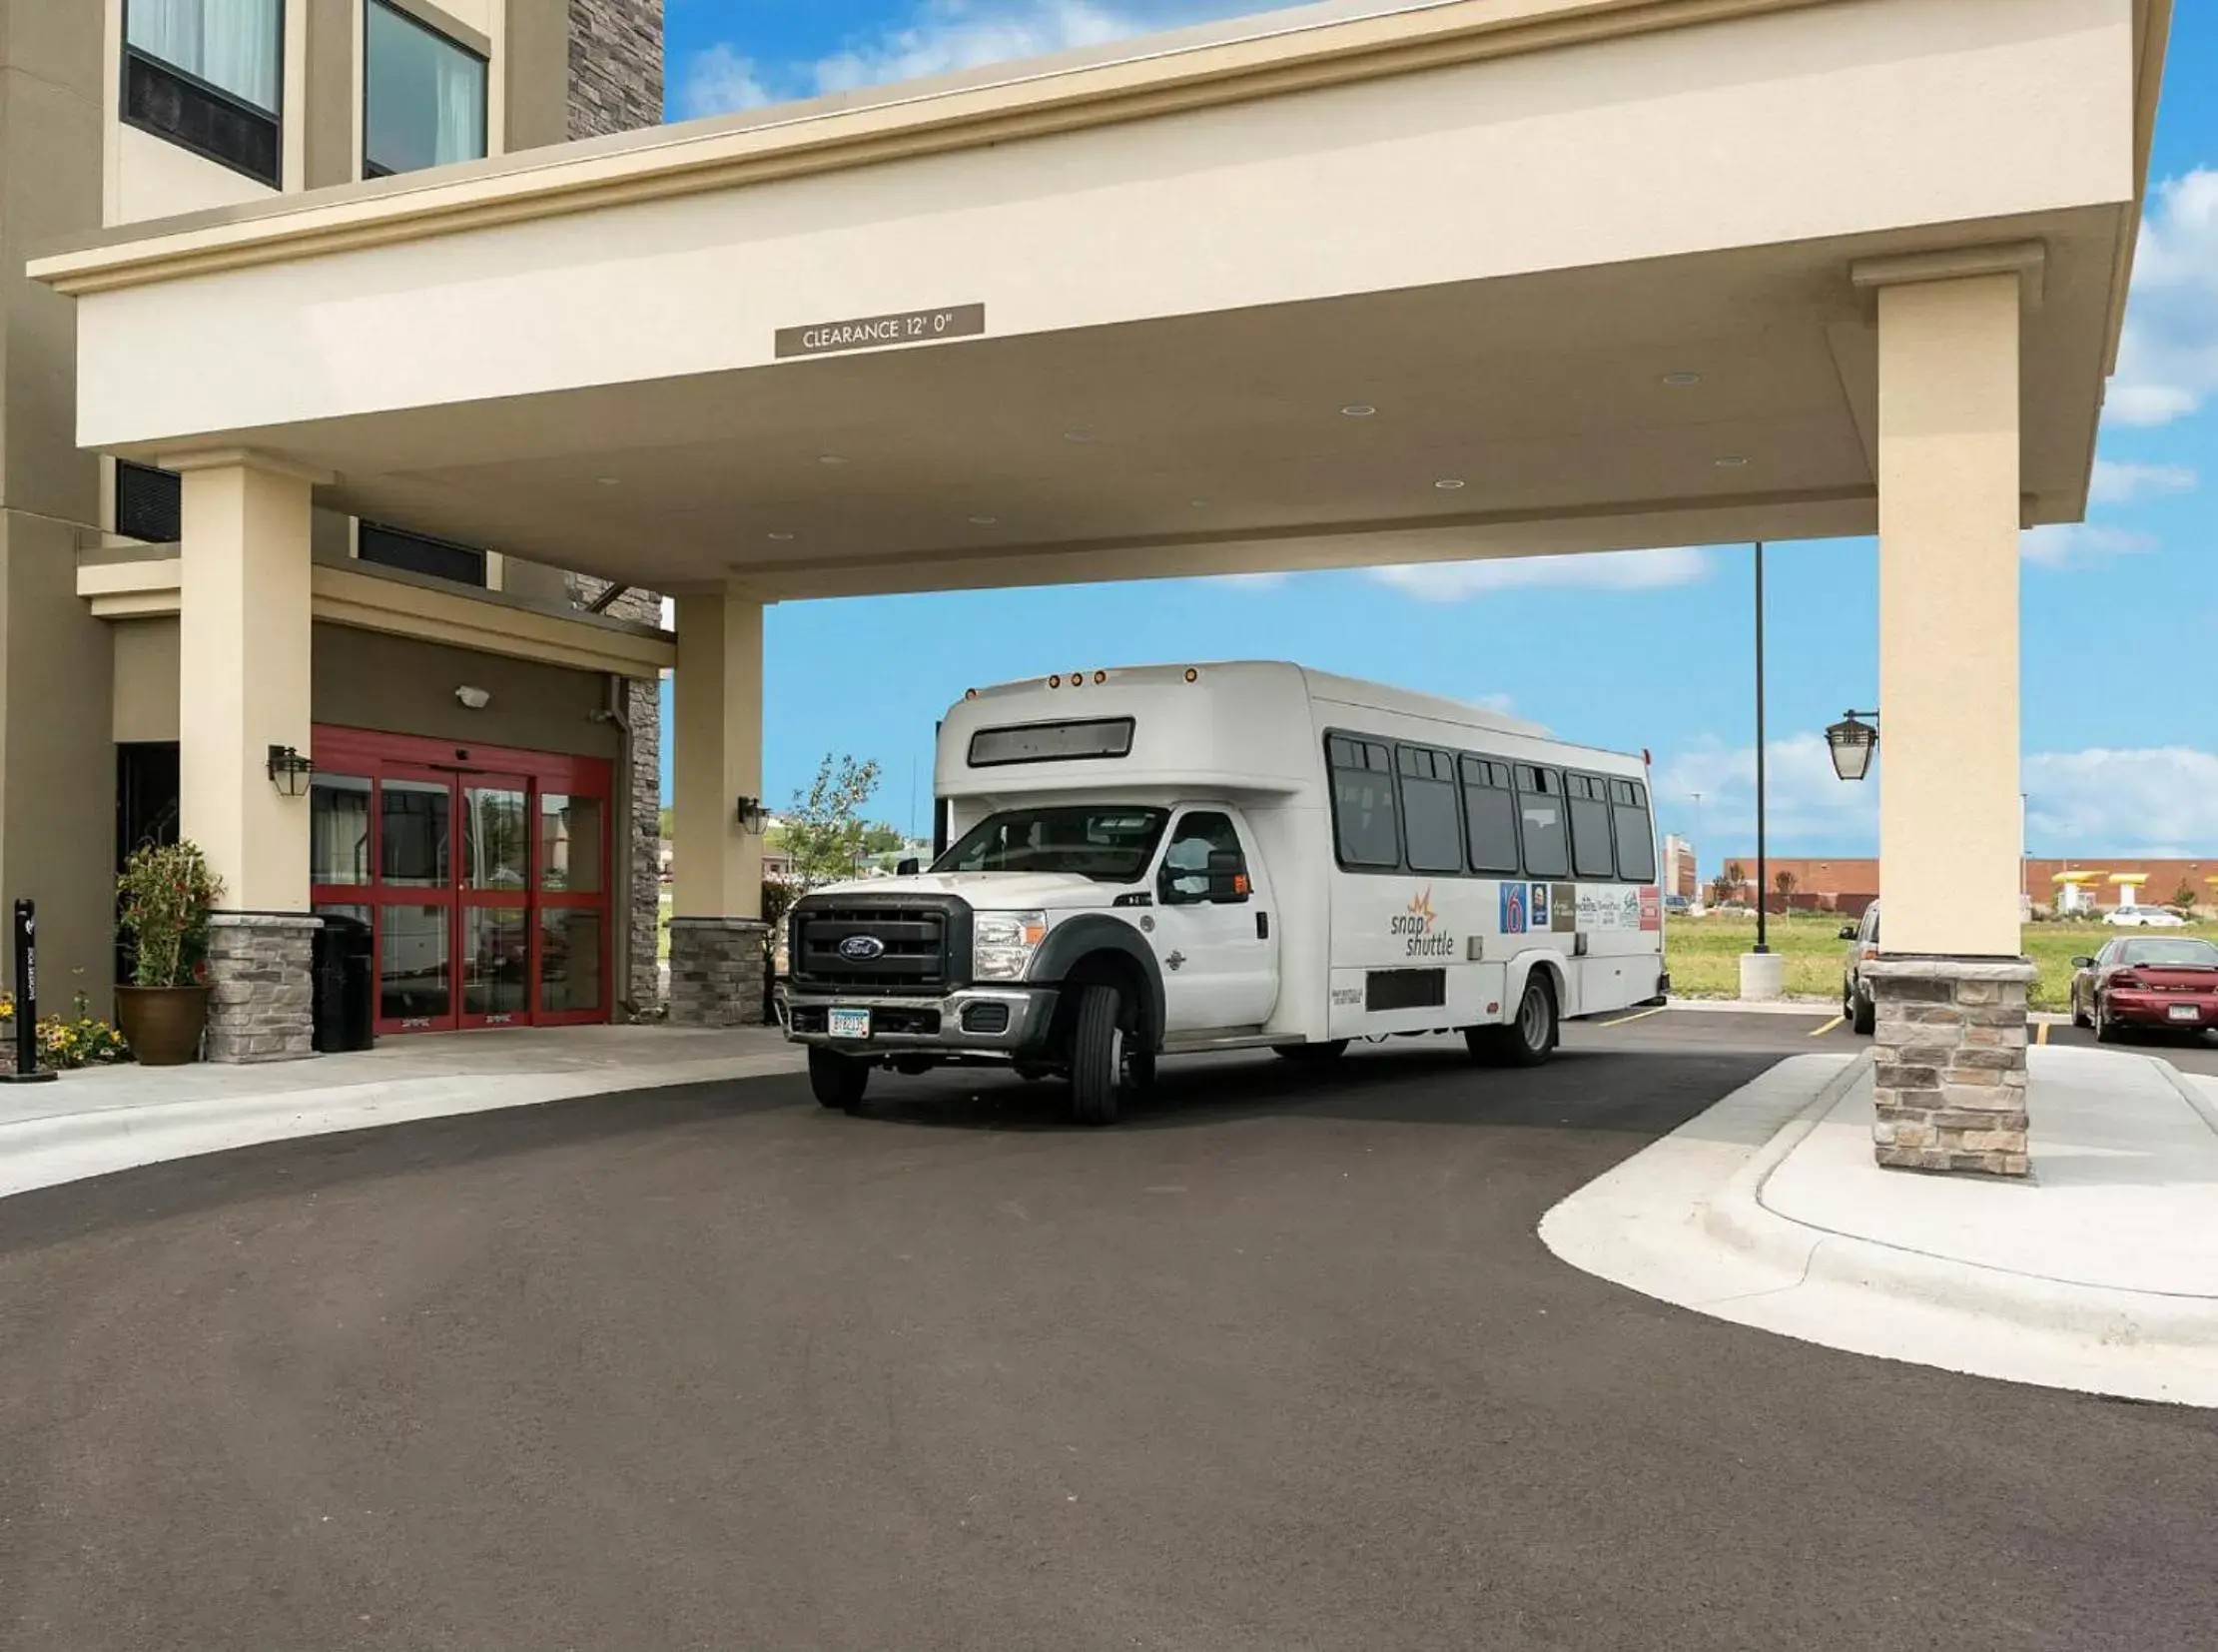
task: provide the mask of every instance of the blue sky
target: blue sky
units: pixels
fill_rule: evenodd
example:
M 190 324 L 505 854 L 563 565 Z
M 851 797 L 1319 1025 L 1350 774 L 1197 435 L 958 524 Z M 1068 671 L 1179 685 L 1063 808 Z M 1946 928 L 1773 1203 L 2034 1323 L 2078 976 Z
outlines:
M 1469 699 L 1497 697 L 1573 739 L 1653 750 L 1662 823 L 1696 837 L 1706 866 L 1754 843 L 1750 551 L 1714 549 L 1297 575 L 1274 581 L 1180 581 L 782 604 L 767 615 L 766 796 L 783 805 L 828 748 L 878 758 L 886 777 L 874 812 L 906 824 L 912 792 L 928 808 L 933 718 L 981 673 L 979 637 L 992 637 L 991 676 L 1009 678 L 1085 665 L 1190 658 L 1279 657 Z M 2125 351 L 2109 402 L 2089 522 L 2027 536 L 2023 574 L 2025 778 L 2032 854 L 2218 853 L 2218 576 L 2209 511 L 2218 480 L 2218 6 L 2181 5 L 2175 27 Z M 1277 9 L 1253 0 L 667 0 L 668 114 L 675 119 L 1029 55 L 1207 18 Z M 1778 544 L 1769 555 L 1773 842 L 1780 853 L 1871 854 L 1877 788 L 1834 781 L 1818 732 L 1850 703 L 1868 709 L 1875 693 L 1875 543 L 1858 539 Z M 848 689 L 806 663 L 842 657 L 873 661 Z M 1569 633 L 1609 639 L 1567 673 L 1560 639 Z

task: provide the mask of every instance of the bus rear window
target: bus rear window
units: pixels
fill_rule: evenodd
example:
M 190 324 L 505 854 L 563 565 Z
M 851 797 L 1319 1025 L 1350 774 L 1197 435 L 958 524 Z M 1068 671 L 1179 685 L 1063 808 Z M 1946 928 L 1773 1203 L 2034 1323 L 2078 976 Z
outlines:
M 971 738 L 968 761 L 974 767 L 1102 758 L 1121 758 L 1130 754 L 1135 720 L 1123 718 L 1015 725 L 977 730 Z

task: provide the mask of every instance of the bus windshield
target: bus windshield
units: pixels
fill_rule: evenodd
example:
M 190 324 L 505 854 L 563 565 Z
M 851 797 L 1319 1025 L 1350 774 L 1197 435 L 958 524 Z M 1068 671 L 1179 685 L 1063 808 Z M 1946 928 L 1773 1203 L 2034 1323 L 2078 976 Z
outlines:
M 1072 874 L 1103 882 L 1131 882 L 1143 877 L 1168 817 L 1165 809 L 1139 806 L 1100 804 L 1029 807 L 996 813 L 974 827 L 934 863 L 934 872 L 1038 872 Z

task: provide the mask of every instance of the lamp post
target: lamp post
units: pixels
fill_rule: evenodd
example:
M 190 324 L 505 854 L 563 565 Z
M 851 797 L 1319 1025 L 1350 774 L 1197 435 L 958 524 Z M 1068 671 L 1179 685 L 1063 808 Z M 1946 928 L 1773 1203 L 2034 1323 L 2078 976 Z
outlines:
M 1757 912 L 1758 924 L 1755 954 L 1769 954 L 1768 935 L 1767 765 L 1765 699 L 1765 542 L 1757 541 L 1754 545 L 1756 713 Z

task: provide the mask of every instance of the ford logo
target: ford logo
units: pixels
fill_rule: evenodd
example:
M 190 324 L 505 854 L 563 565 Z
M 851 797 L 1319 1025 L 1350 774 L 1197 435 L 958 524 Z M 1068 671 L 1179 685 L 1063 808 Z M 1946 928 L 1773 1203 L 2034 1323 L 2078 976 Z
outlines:
M 846 937 L 838 943 L 837 950 L 842 958 L 852 962 L 867 962 L 881 957 L 886 951 L 886 945 L 874 935 L 858 934 Z

